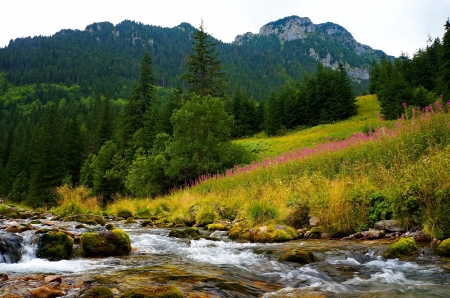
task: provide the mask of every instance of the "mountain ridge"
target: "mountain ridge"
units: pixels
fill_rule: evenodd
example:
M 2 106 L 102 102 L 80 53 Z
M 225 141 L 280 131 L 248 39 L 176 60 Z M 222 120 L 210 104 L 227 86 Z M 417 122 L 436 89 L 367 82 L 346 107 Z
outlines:
M 139 74 L 138 65 L 145 51 L 149 51 L 152 57 L 157 85 L 164 87 L 184 86 L 181 79 L 192 44 L 192 35 L 197 29 L 189 23 L 183 22 L 171 28 L 144 24 L 136 21 L 125 20 L 115 25 L 109 22 L 97 22 L 87 25 L 84 30 L 63 29 L 48 37 L 41 36 L 14 39 L 6 48 L 0 48 L 0 71 L 7 72 L 8 80 L 16 84 L 31 83 L 60 83 L 81 85 L 85 93 L 97 89 L 102 92 L 109 90 L 117 97 L 126 97 L 131 87 L 132 82 Z M 339 63 L 343 64 L 359 93 L 367 86 L 368 72 L 372 59 L 379 60 L 384 53 L 358 43 L 346 29 L 334 23 L 313 24 L 309 18 L 291 16 L 261 26 L 260 33 L 247 33 L 237 36 L 234 42 L 226 43 L 214 38 L 217 43 L 217 49 L 224 64 L 224 70 L 229 77 L 230 85 L 229 91 L 241 88 L 256 99 L 264 99 L 271 89 L 276 89 L 288 80 L 300 80 L 309 73 L 314 72 L 318 61 L 328 67 L 336 68 Z

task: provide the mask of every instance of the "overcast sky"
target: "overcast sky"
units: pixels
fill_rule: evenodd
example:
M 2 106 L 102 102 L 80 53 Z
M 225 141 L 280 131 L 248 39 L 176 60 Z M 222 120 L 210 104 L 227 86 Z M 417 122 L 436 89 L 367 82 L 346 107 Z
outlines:
M 269 22 L 293 15 L 310 18 L 314 24 L 333 22 L 345 27 L 357 41 L 377 49 L 381 49 L 390 55 L 399 56 L 403 51 L 411 55 L 418 49 L 425 47 L 428 36 L 442 38 L 444 31 L 444 23 L 450 15 L 450 0 L 377 0 L 373 1 L 359 0 L 224 0 L 160 0 L 156 1 L 140 0 L 110 0 L 106 1 L 86 0 L 2 0 L 0 4 L 0 47 L 5 47 L 12 38 L 40 35 L 51 35 L 62 29 L 82 29 L 94 22 L 108 21 L 116 24 L 126 19 L 138 21 L 145 24 L 173 27 L 183 22 L 188 22 L 197 27 L 203 17 L 208 33 L 225 42 L 232 42 L 236 35 L 248 32 L 258 33 L 260 27 Z

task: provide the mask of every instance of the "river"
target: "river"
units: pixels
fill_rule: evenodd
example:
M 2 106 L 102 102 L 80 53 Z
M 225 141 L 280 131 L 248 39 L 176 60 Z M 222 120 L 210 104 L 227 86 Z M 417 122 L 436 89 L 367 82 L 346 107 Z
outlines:
M 300 240 L 283 243 L 262 244 L 258 243 L 240 243 L 228 240 L 225 232 L 215 232 L 211 235 L 217 237 L 222 241 L 199 240 L 195 241 L 167 237 L 169 230 L 143 228 L 139 224 L 125 225 L 116 225 L 129 233 L 133 249 L 131 256 L 116 258 L 76 259 L 53 262 L 36 258 L 30 235 L 24 237 L 25 245 L 22 260 L 15 264 L 0 263 L 0 273 L 5 273 L 11 278 L 40 274 L 59 274 L 65 276 L 94 279 L 120 292 L 142 285 L 168 284 L 177 286 L 185 293 L 201 295 L 205 297 L 396 297 L 450 297 L 450 272 L 449 259 L 430 256 L 421 256 L 403 260 L 384 260 L 379 256 L 389 243 L 381 241 Z M 284 252 L 294 248 L 302 248 L 315 254 L 319 261 L 308 265 L 278 262 L 278 257 Z M 77 291 L 72 291 L 65 297 L 77 297 Z

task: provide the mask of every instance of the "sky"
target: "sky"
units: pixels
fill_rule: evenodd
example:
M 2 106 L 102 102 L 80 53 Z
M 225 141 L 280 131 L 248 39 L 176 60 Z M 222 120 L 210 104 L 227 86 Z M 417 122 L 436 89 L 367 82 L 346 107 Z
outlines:
M 6 47 L 10 39 L 39 35 L 50 36 L 63 29 L 77 29 L 84 30 L 86 26 L 95 22 L 107 21 L 116 24 L 126 19 L 164 27 L 174 27 L 183 22 L 187 22 L 198 28 L 202 17 L 206 26 L 206 31 L 216 38 L 226 42 L 232 42 L 236 36 L 247 32 L 258 33 L 260 28 L 267 23 L 292 15 L 303 17 L 309 17 L 314 24 L 333 22 L 346 28 L 358 42 L 383 51 L 389 55 L 400 56 L 402 52 L 412 56 L 418 49 L 426 47 L 429 36 L 442 38 L 444 31 L 444 23 L 450 16 L 450 0 L 377 0 L 373 1 L 361 0 L 197 0 L 110 0 L 106 1 L 86 0 L 2 0 L 0 7 L 0 47 Z

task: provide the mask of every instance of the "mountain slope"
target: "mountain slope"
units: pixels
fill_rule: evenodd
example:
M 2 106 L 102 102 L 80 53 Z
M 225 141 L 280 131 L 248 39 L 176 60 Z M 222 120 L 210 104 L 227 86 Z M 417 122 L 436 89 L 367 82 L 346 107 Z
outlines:
M 133 80 L 137 78 L 139 71 L 138 66 L 145 51 L 149 51 L 152 58 L 157 84 L 164 87 L 176 87 L 182 85 L 181 75 L 184 71 L 188 55 L 190 51 L 192 35 L 196 28 L 187 23 L 183 23 L 173 28 L 163 28 L 126 20 L 115 26 L 108 22 L 95 23 L 87 26 L 85 30 L 62 30 L 50 37 L 19 38 L 10 42 L 7 47 L 0 49 L 0 71 L 6 72 L 9 81 L 18 85 L 26 83 L 52 83 L 77 84 L 81 86 L 83 93 L 88 94 L 96 90 L 104 92 L 108 89 L 114 97 L 127 97 Z M 317 60 L 326 66 L 335 68 L 340 61 L 344 64 L 349 74 L 355 81 L 356 88 L 360 90 L 367 86 L 368 68 L 372 59 L 378 60 L 383 53 L 360 44 L 341 26 L 330 23 L 315 25 L 307 18 L 293 16 L 264 25 L 258 34 L 247 33 L 236 37 L 236 41 L 230 44 L 218 41 L 217 49 L 225 66 L 225 71 L 229 79 L 230 91 L 239 88 L 244 88 L 248 94 L 257 99 L 265 99 L 270 88 L 277 88 L 289 79 L 299 80 L 305 75 L 316 69 Z

